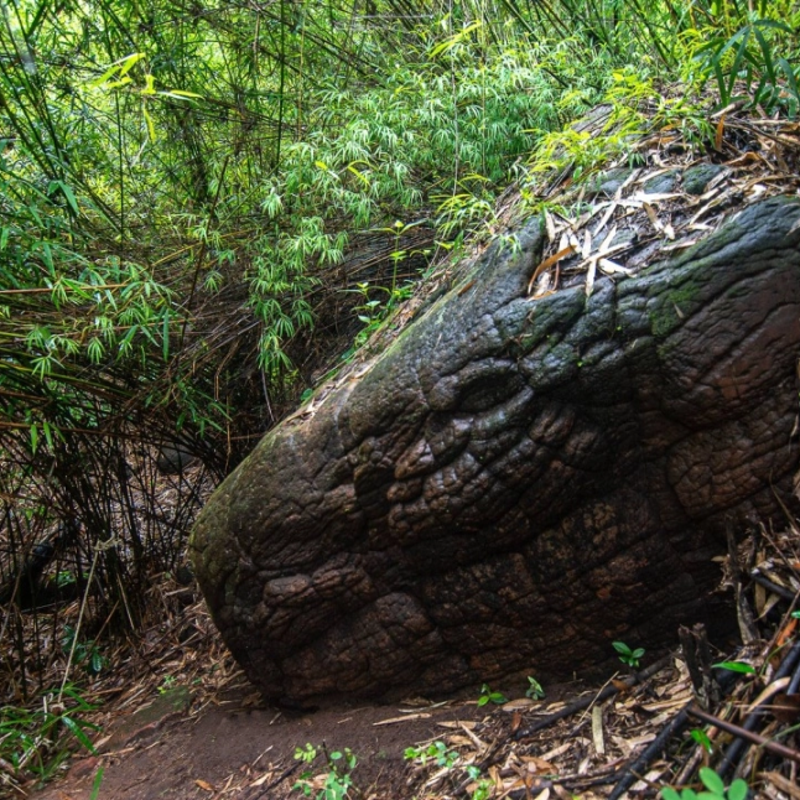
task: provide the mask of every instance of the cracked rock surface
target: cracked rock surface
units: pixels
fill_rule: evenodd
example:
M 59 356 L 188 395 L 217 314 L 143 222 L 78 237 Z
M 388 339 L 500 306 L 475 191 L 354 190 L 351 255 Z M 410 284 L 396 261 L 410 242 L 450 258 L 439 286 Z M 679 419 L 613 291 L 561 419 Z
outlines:
M 525 292 L 541 250 L 540 222 L 534 220 L 519 232 L 519 252 L 491 247 L 472 264 L 462 281 L 406 329 L 364 372 L 333 389 L 310 415 L 296 415 L 271 431 L 216 491 L 196 524 L 191 543 L 194 566 L 214 620 L 235 657 L 266 697 L 301 699 L 321 694 L 384 697 L 414 693 L 440 694 L 513 675 L 566 675 L 613 658 L 612 639 L 650 648 L 673 640 L 677 624 L 702 618 L 706 595 L 720 576 L 710 557 L 725 550 L 725 527 L 782 515 L 780 501 L 792 505 L 792 477 L 799 463 L 794 428 L 798 408 L 796 370 L 800 343 L 800 201 L 775 197 L 752 206 L 697 246 L 623 281 L 599 280 L 590 299 L 579 286 L 534 301 Z

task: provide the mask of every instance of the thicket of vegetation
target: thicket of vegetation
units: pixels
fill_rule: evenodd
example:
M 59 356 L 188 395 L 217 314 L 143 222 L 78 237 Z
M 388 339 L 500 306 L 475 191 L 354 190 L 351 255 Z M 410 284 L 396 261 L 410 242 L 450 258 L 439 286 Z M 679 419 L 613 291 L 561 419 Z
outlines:
M 588 170 L 604 157 L 602 148 L 557 132 L 605 97 L 630 112 L 649 102 L 662 122 L 690 127 L 701 145 L 710 108 L 736 102 L 759 105 L 767 114 L 795 115 L 798 110 L 798 7 L 787 0 L 755 3 L 742 0 L 437 0 L 138 0 L 6 0 L 0 14 L 0 498 L 0 599 L 4 603 L 0 637 L 9 700 L 31 690 L 26 672 L 62 656 L 51 617 L 44 615 L 34 649 L 25 638 L 22 609 L 35 604 L 39 572 L 54 568 L 59 589 L 91 587 L 86 636 L 136 623 L 143 611 L 140 588 L 153 571 L 176 568 L 203 477 L 176 479 L 169 505 L 152 493 L 159 443 L 179 439 L 202 457 L 214 477 L 222 474 L 312 381 L 312 374 L 397 302 L 435 254 L 458 249 L 467 234 L 491 235 L 494 202 L 499 193 L 550 158 L 558 142 Z M 662 88 L 679 80 L 686 87 L 670 101 Z M 633 112 L 632 125 L 648 124 Z

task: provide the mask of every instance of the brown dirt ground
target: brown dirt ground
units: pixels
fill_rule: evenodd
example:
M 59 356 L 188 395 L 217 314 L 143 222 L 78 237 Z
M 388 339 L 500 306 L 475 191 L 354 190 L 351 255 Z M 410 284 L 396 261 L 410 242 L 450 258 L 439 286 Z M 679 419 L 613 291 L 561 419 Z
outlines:
M 121 715 L 112 726 L 112 734 L 100 756 L 74 759 L 67 774 L 43 791 L 32 795 L 35 800 L 88 800 L 98 768 L 103 768 L 99 797 L 105 800 L 154 800 L 158 798 L 214 798 L 231 797 L 239 799 L 302 797 L 291 789 L 305 768 L 294 758 L 295 749 L 308 743 L 327 746 L 329 752 L 349 747 L 359 760 L 351 777 L 366 799 L 409 797 L 411 770 L 402 753 L 410 744 L 439 738 L 453 726 L 488 716 L 475 702 L 455 702 L 433 707 L 359 705 L 324 709 L 299 715 L 252 703 L 252 690 L 244 686 L 225 692 L 198 713 L 185 707 L 176 712 L 162 701 L 169 695 L 158 696 L 155 713 Z M 324 770 L 318 759 L 316 773 Z M 181 692 L 176 693 L 179 706 Z

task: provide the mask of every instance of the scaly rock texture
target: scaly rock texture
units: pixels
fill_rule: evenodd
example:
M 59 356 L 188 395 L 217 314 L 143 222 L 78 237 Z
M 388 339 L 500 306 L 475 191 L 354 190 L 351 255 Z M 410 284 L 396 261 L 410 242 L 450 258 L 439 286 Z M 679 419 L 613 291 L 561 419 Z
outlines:
M 571 674 L 609 660 L 613 638 L 649 647 L 673 640 L 677 624 L 702 616 L 705 596 L 720 576 L 711 556 L 724 550 L 724 527 L 782 515 L 779 499 L 790 506 L 798 454 L 795 429 L 798 407 L 796 371 L 800 342 L 800 201 L 775 197 L 748 208 L 700 244 L 625 281 L 600 280 L 588 300 L 581 286 L 533 301 L 525 289 L 541 253 L 540 223 L 534 219 L 518 233 L 521 247 L 515 254 L 492 246 L 471 265 L 457 286 L 439 298 L 363 371 L 330 390 L 324 398 L 271 431 L 213 495 L 192 532 L 191 548 L 195 570 L 215 622 L 245 672 L 267 697 L 301 699 L 323 694 L 386 697 L 417 692 L 442 693 L 519 673 L 539 676 Z

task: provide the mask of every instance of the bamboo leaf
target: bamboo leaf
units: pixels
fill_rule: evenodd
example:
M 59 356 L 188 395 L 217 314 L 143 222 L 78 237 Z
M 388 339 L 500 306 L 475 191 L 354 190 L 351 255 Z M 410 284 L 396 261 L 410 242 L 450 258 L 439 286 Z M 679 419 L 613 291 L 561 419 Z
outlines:
M 154 124 L 150 114 L 147 108 L 146 104 L 143 103 L 142 106 L 143 115 L 146 122 L 148 133 L 149 138 L 152 144 L 156 142 L 156 133 Z

